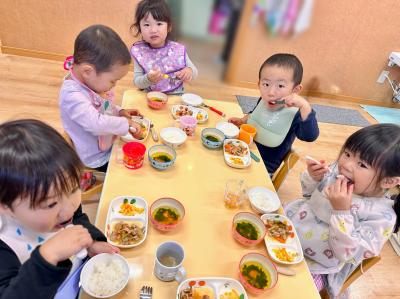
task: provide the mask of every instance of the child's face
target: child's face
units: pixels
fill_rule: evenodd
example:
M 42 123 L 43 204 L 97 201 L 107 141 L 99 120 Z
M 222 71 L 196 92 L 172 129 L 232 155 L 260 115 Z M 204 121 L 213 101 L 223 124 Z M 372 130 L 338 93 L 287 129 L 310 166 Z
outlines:
M 349 182 L 354 184 L 354 189 L 353 193 L 364 196 L 379 196 L 382 190 L 382 189 L 377 182 L 377 172 L 372 166 L 361 160 L 359 154 L 355 154 L 347 150 L 345 150 L 340 156 L 338 160 L 338 165 L 339 173 L 347 178 Z
M 275 100 L 279 100 L 289 95 L 294 92 L 297 92 L 297 87 L 294 86 L 293 77 L 293 69 L 284 68 L 279 66 L 270 65 L 266 65 L 261 71 L 261 75 L 259 83 L 259 87 L 262 98 L 266 105 L 268 109 L 273 110 L 278 110 L 284 107 L 286 104 L 274 104 L 273 101 Z
M 54 194 L 51 190 L 49 193 L 49 197 L 43 201 L 33 210 L 30 206 L 30 200 L 27 198 L 17 199 L 12 205 L 12 210 L 5 207 L 0 208 L 1 212 L 13 217 L 24 226 L 40 233 L 49 232 L 54 232 L 59 230 L 63 227 L 72 222 L 72 218 L 75 212 L 78 208 L 81 202 L 81 192 L 79 188 L 77 188 L 67 195 L 63 195 L 61 199 L 50 195 Z
M 170 28 L 168 28 L 168 22 L 158 21 L 154 19 L 150 12 L 146 17 L 140 20 L 140 29 L 143 40 L 148 43 L 154 48 L 159 48 L 164 46 Z
M 84 75 L 85 84 L 97 93 L 103 93 L 111 90 L 115 86 L 117 81 L 124 77 L 128 72 L 129 68 L 129 64 L 124 65 L 118 64 L 114 64 L 109 71 L 102 72 L 98 74 L 93 66 L 86 71 Z

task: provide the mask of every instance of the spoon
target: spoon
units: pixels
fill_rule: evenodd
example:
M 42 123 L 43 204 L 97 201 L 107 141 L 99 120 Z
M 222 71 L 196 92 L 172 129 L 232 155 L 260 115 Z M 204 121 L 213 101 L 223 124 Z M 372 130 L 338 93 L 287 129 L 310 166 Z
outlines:
M 283 267 L 276 265 L 275 264 L 278 273 L 283 274 L 281 275 L 291 276 L 295 276 L 296 274 L 296 272 L 292 269 Z
M 150 132 L 153 140 L 156 142 L 158 141 L 158 135 L 154 128 L 154 125 L 152 121 L 150 124 Z

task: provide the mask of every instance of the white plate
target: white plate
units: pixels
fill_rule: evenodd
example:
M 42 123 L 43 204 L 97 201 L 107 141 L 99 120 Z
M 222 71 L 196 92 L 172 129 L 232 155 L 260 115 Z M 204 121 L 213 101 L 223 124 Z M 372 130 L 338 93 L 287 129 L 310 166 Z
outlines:
M 223 146 L 224 156 L 225 162 L 230 166 L 236 168 L 245 168 L 249 166 L 250 166 L 251 162 L 250 151 L 248 145 L 244 142 L 240 140 L 236 139 L 225 139 L 224 142 Z M 247 149 L 247 154 L 244 156 L 240 156 L 232 155 L 230 154 L 225 151 L 225 147 L 228 143 L 232 143 L 235 145 L 241 145 Z
M 271 213 L 277 211 L 281 205 L 280 199 L 276 193 L 264 187 L 254 187 L 249 189 L 247 194 L 252 207 L 257 212 L 262 214 Z
M 221 121 L 223 122 L 219 122 L 216 124 L 216 128 L 223 132 L 227 139 L 228 138 L 232 138 L 230 139 L 237 138 L 239 134 L 239 128 L 233 124 L 232 123 Z
M 273 260 L 279 263 L 284 264 L 296 264 L 301 262 L 304 258 L 303 251 L 295 229 L 291 221 L 285 216 L 277 214 L 265 214 L 261 216 L 261 219 L 265 224 L 267 219 L 272 219 L 276 220 L 285 221 L 288 225 L 292 226 L 292 230 L 294 234 L 293 238 L 289 237 L 284 244 L 282 243 L 273 238 L 274 237 L 269 236 L 268 229 L 265 237 L 265 242 L 267 249 L 268 253 Z M 273 249 L 285 248 L 287 252 L 296 252 L 297 255 L 292 262 L 283 261 L 279 260 L 273 250 Z
M 203 98 L 198 95 L 190 93 L 186 93 L 182 95 L 182 101 L 186 104 L 192 106 L 198 106 L 202 104 L 203 102 Z
M 111 254 L 103 253 L 95 256 L 90 259 L 84 266 L 81 272 L 80 277 L 80 283 L 85 291 L 87 293 L 91 296 L 97 298 L 108 298 L 117 294 L 125 287 L 129 280 L 129 267 L 128 263 L 125 258 L 118 254 Z M 96 264 L 110 262 L 108 261 L 114 260 L 121 263 L 123 269 L 123 273 L 120 282 L 119 287 L 109 293 L 105 295 L 99 295 L 91 292 L 89 285 L 90 285 L 89 281 L 93 274 Z
M 150 126 L 151 122 L 149 119 L 145 118 L 136 117 L 132 117 L 132 120 L 136 122 L 145 127 L 145 135 L 143 139 L 137 139 L 133 137 L 130 133 L 125 134 L 127 135 L 121 136 L 121 137 L 124 142 L 134 142 L 132 141 L 140 142 L 144 142 L 147 138 L 149 134 Z
M 193 113 L 184 114 L 187 115 L 192 116 L 196 118 L 198 123 L 205 123 L 208 119 L 208 113 L 207 111 L 203 109 L 185 105 L 173 105 L 171 109 L 172 116 L 176 119 L 178 119 L 182 116 L 180 116 L 176 113 L 181 109 L 187 109 L 187 111 L 191 111 Z
M 113 245 L 122 248 L 130 248 L 138 246 L 143 243 L 147 236 L 148 226 L 148 205 L 145 199 L 141 197 L 133 196 L 120 196 L 112 200 L 110 204 L 107 216 L 106 223 L 105 231 L 108 242 Z M 143 239 L 136 243 L 128 245 L 124 245 L 116 243 L 110 240 L 110 236 L 112 231 L 115 224 L 122 221 L 128 223 L 134 223 L 143 228 Z M 128 202 L 135 201 L 134 205 L 140 208 L 144 209 L 142 213 L 137 214 L 133 216 L 125 216 L 120 213 L 119 214 L 120 206 L 124 201 L 124 199 L 128 199 Z
M 240 282 L 236 280 L 231 278 L 217 277 L 200 277 L 196 278 L 187 279 L 178 286 L 176 295 L 176 299 L 181 299 L 180 293 L 184 290 L 189 288 L 193 283 L 192 289 L 199 288 L 209 288 L 214 295 L 214 299 L 220 299 L 224 293 L 229 292 L 236 291 L 240 299 L 248 299 L 247 293 L 244 288 L 240 283 Z

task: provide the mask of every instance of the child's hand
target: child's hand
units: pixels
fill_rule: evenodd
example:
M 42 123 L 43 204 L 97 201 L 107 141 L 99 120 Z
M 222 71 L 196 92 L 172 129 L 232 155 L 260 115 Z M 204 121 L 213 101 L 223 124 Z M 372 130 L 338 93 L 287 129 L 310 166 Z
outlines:
M 133 137 L 137 139 L 141 139 L 142 136 L 141 127 L 138 123 L 129 119 L 129 132 Z
M 88 255 L 91 257 L 101 253 L 108 253 L 112 254 L 115 253 L 119 254 L 120 253 L 120 249 L 116 247 L 115 247 L 110 244 L 106 242 L 95 241 L 88 249 Z
M 295 93 L 293 93 L 281 99 L 284 100 L 285 100 L 285 102 L 286 106 L 291 107 L 295 107 L 300 108 L 304 105 L 309 105 L 309 103 L 302 97 Z
M 329 171 L 329 168 L 325 160 L 320 160 L 320 164 L 315 162 L 316 161 L 308 160 L 307 158 L 306 162 L 307 166 L 307 170 L 310 176 L 316 181 L 321 181 L 326 173 Z
M 238 127 L 239 127 L 243 124 L 245 123 L 242 118 L 234 117 L 230 118 L 229 117 L 228 122 L 229 122 L 237 126 Z
M 136 116 L 143 117 L 143 116 L 139 111 L 138 109 L 121 109 L 119 112 L 119 116 L 125 117 L 129 119 L 133 116 Z
M 147 77 L 149 81 L 153 83 L 157 83 L 163 79 L 163 75 L 159 68 L 156 70 L 150 70 L 148 74 L 147 72 Z
M 87 229 L 80 225 L 76 225 L 63 229 L 55 235 L 42 244 L 39 250 L 40 253 L 45 260 L 51 264 L 55 265 L 59 262 L 67 259 L 76 254 L 84 248 L 88 248 L 92 245 L 93 241 Z
M 176 77 L 184 82 L 188 82 L 192 80 L 193 72 L 191 68 L 190 67 L 186 67 L 180 71 L 174 73 Z
M 353 184 L 348 185 L 348 179 L 342 176 L 338 176 L 338 177 L 335 183 L 326 187 L 324 191 L 330 202 L 334 210 L 350 210 L 351 205 L 354 186 Z
M 304 120 L 307 119 L 308 115 L 310 114 L 312 110 L 311 106 L 308 101 L 299 95 L 295 93 L 293 93 L 281 99 L 285 100 L 285 103 L 287 107 L 295 107 L 299 108 L 301 114 L 301 118 Z

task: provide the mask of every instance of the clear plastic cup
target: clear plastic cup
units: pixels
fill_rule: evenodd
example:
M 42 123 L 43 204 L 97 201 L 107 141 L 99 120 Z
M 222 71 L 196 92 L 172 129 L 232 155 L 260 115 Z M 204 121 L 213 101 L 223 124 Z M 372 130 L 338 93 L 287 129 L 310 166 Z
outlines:
M 246 194 L 247 188 L 245 183 L 244 180 L 240 180 L 232 179 L 227 181 L 225 191 L 224 199 L 225 207 L 230 208 L 239 208 L 246 198 Z

